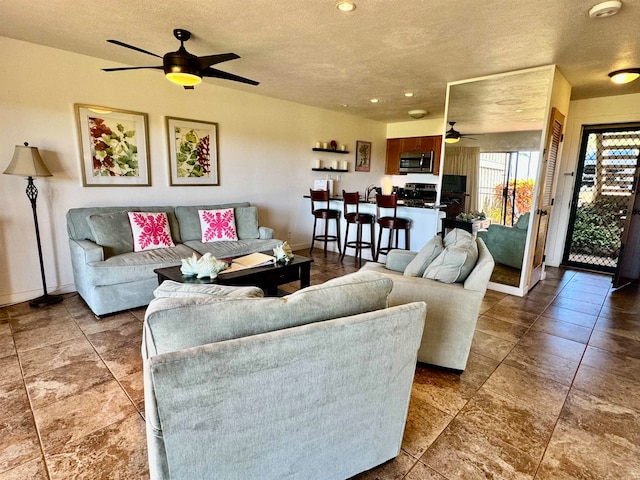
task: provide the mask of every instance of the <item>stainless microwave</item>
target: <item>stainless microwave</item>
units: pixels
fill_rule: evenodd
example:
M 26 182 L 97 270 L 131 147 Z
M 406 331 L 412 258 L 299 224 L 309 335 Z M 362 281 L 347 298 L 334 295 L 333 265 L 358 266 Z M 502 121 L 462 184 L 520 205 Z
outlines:
M 403 174 L 410 173 L 433 173 L 434 161 L 434 151 L 429 151 L 427 152 L 405 152 L 400 154 L 399 169 L 399 173 Z

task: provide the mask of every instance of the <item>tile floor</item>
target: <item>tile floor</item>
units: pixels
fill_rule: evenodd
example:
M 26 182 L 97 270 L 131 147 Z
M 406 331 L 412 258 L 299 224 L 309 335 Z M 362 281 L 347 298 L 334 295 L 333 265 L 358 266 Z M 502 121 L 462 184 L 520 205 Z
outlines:
M 360 480 L 385 479 L 425 480 L 484 479 L 640 479 L 640 290 L 636 285 L 614 292 L 610 290 L 610 276 L 552 268 L 547 278 L 524 299 L 488 291 L 478 323 L 468 367 L 461 376 L 422 366 L 417 368 L 402 451 L 396 459 L 356 477 Z M 144 308 L 96 320 L 78 295 L 70 293 L 60 305 L 34 311 L 26 303 L 0 309 L 0 479 L 147 479 L 140 345 Z M 352 258 L 340 264 L 335 253 L 326 259 L 314 252 L 312 285 L 357 270 Z

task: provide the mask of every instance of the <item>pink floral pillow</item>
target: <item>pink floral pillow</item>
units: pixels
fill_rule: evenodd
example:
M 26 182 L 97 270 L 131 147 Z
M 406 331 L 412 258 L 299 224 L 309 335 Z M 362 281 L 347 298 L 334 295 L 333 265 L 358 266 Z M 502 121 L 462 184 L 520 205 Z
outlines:
M 163 212 L 128 212 L 129 220 L 133 235 L 135 252 L 170 247 L 175 247 L 171 237 L 170 228 L 168 222 L 167 214 Z
M 234 210 L 232 207 L 227 209 L 213 210 L 198 210 L 202 234 L 201 241 L 204 243 L 222 241 L 234 241 L 238 240 L 235 223 Z

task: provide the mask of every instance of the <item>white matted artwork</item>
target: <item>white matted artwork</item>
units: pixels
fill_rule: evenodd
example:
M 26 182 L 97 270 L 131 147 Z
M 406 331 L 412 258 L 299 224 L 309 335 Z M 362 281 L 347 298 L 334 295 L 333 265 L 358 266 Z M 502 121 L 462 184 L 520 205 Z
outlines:
M 171 117 L 166 117 L 169 152 L 170 170 L 170 186 L 212 186 L 219 185 L 218 142 L 218 123 L 207 122 Z
M 147 118 L 147 114 L 107 107 L 79 104 L 74 104 L 76 115 L 80 147 L 83 186 L 151 186 Z

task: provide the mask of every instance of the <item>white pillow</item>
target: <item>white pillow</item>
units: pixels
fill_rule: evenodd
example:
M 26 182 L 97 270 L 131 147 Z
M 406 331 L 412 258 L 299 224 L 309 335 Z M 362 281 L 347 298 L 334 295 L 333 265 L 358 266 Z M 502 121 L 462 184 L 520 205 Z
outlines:
M 407 266 L 404 271 L 403 276 L 422 277 L 428 266 L 441 254 L 444 249 L 443 241 L 440 235 L 437 234 L 420 250 Z
M 238 239 L 236 228 L 234 212 L 234 208 L 225 208 L 227 209 L 209 210 L 198 210 L 202 235 L 200 240 L 204 243 L 223 241 L 237 241 Z
M 135 252 L 163 248 L 175 247 L 171 237 L 170 228 L 168 222 L 167 214 L 163 212 L 128 212 L 128 216 L 133 236 L 133 244 Z
M 478 251 L 475 239 L 472 243 L 465 245 L 453 245 L 445 247 L 444 251 L 428 266 L 422 278 L 430 279 L 446 283 L 464 282 L 476 264 L 478 257 Z

